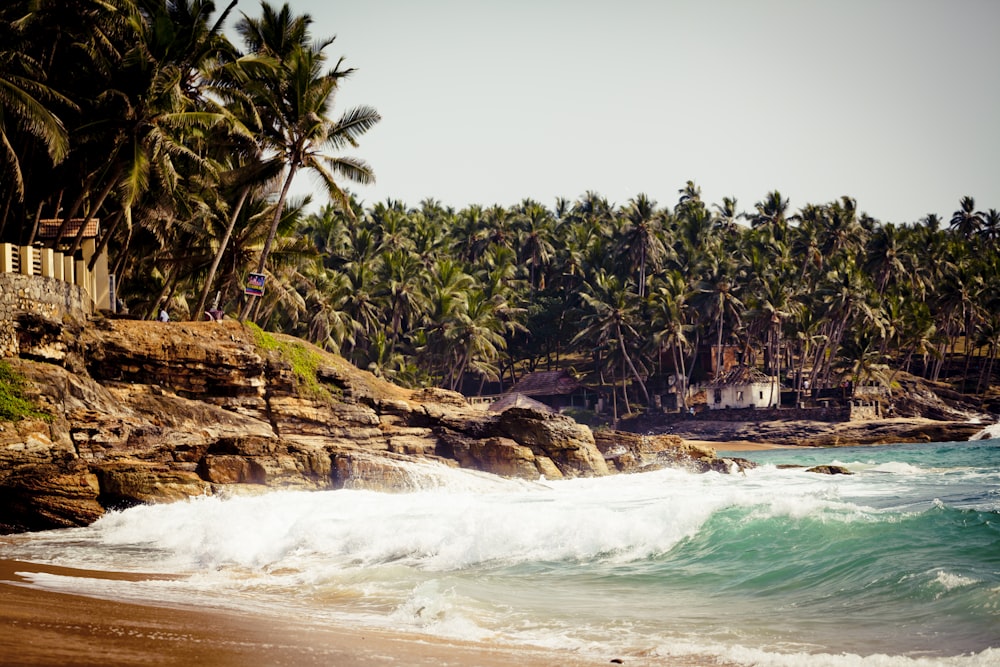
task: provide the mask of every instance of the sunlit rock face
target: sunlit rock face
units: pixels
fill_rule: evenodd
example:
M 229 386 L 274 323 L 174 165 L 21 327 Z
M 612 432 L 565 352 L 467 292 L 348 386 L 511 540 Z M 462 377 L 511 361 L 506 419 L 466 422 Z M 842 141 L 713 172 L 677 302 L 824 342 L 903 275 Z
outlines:
M 0 530 L 6 532 L 88 524 L 110 509 L 142 503 L 170 502 L 197 495 L 254 492 L 271 488 L 317 489 L 354 488 L 401 490 L 416 486 L 407 463 L 429 461 L 527 479 L 604 475 L 714 458 L 714 452 L 684 449 L 675 438 L 633 441 L 636 436 L 606 432 L 597 441 L 590 429 L 563 415 L 518 406 L 497 414 L 475 409 L 458 393 L 438 389 L 406 390 L 357 369 L 340 357 L 310 348 L 319 362 L 313 386 L 306 386 L 279 352 L 260 349 L 251 330 L 236 322 L 153 322 L 110 320 L 70 325 L 37 317 L 20 323 L 22 346 L 6 361 L 27 380 L 29 394 L 53 419 L 0 424 Z M 289 344 L 306 345 L 287 337 Z

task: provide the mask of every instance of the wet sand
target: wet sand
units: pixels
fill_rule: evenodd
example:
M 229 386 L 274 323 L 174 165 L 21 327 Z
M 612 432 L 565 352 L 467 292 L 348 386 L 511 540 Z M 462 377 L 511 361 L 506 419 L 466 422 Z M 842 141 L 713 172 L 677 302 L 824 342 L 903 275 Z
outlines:
M 576 667 L 617 664 L 645 667 L 656 665 L 719 665 L 714 659 L 650 659 L 633 656 L 585 656 L 495 644 L 452 641 L 365 628 L 319 626 L 234 611 L 142 605 L 93 598 L 26 587 L 17 572 L 42 572 L 72 576 L 136 580 L 149 577 L 69 569 L 0 559 L 0 664 L 7 666 L 42 666 L 59 665 L 84 667 L 172 665 L 220 667 L 313 666 L 346 666 L 385 667 L 414 666 L 549 667 L 556 665 Z

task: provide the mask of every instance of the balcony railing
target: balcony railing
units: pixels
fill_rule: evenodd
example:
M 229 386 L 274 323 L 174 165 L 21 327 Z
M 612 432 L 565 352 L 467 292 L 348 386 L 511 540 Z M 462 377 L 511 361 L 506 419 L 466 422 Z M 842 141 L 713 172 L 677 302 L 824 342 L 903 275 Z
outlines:
M 97 309 L 110 309 L 112 296 L 106 256 L 102 254 L 94 263 L 94 270 L 88 268 L 95 253 L 95 245 L 93 239 L 88 239 L 83 242 L 81 255 L 79 259 L 51 249 L 32 246 L 18 246 L 8 243 L 0 243 L 0 273 L 13 273 L 31 276 L 39 276 L 62 281 L 78 286 L 89 296 L 92 306 Z

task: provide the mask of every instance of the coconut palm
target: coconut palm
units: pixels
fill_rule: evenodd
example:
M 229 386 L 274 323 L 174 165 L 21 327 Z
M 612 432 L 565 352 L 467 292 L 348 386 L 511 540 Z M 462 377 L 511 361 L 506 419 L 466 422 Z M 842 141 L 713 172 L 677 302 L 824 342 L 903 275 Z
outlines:
M 95 216 L 113 190 L 119 207 L 127 209 L 143 206 L 143 198 L 149 193 L 151 206 L 162 211 L 165 203 L 178 203 L 183 210 L 182 195 L 174 196 L 193 173 L 212 169 L 196 142 L 189 140 L 193 131 L 200 133 L 227 119 L 227 114 L 210 99 L 201 96 L 198 85 L 204 69 L 221 54 L 232 49 L 222 32 L 223 23 L 234 6 L 234 1 L 213 21 L 214 3 L 210 0 L 184 0 L 173 2 L 146 1 L 137 3 L 128 16 L 131 41 L 121 60 L 122 74 L 112 89 L 103 93 L 106 105 L 99 120 L 91 125 L 89 132 L 102 135 L 104 155 L 81 192 L 90 197 L 92 187 L 98 191 L 85 216 L 85 221 Z M 64 218 L 54 243 L 59 243 L 78 207 L 79 197 Z M 81 224 L 72 243 L 71 252 L 79 247 L 87 224 Z M 140 219 L 163 218 L 163 214 L 153 212 L 139 214 Z
M 781 196 L 779 191 L 775 190 L 766 195 L 763 200 L 755 203 L 756 213 L 748 216 L 752 227 L 756 229 L 762 227 L 767 229 L 772 237 L 779 241 L 784 241 L 787 231 L 787 216 L 790 203 L 788 199 Z
M 975 202 L 972 196 L 964 196 L 960 201 L 960 209 L 954 212 L 950 220 L 950 228 L 958 233 L 966 239 L 971 239 L 983 228 L 984 222 L 984 218 L 983 213 L 975 211 Z
M 726 340 L 726 321 L 732 322 L 728 330 L 732 334 L 741 325 L 741 316 L 745 306 L 738 296 L 740 288 L 735 279 L 736 265 L 731 257 L 724 258 L 715 256 L 707 259 L 706 272 L 703 278 L 695 283 L 693 296 L 691 300 L 692 305 L 701 315 L 703 319 L 715 333 L 717 358 L 714 376 L 717 380 L 723 369 L 723 345 Z
M 422 364 L 444 384 L 451 380 L 457 341 L 455 332 L 467 313 L 469 296 L 476 288 L 475 279 L 463 270 L 462 265 L 450 258 L 437 258 L 429 272 L 430 279 L 425 286 L 424 300 L 427 305 L 424 321 L 420 324 L 422 345 L 417 352 Z
M 532 200 L 524 200 L 518 207 L 515 220 L 519 231 L 520 261 L 529 267 L 529 284 L 532 290 L 544 289 L 546 270 L 556 252 L 550 240 L 554 222 L 551 212 L 539 203 Z
M 662 281 L 656 282 L 650 298 L 651 326 L 653 333 L 653 341 L 659 354 L 664 347 L 670 350 L 676 379 L 675 386 L 682 410 L 687 409 L 688 366 L 686 362 L 686 354 L 694 347 L 690 337 L 693 332 L 693 327 L 686 323 L 686 317 L 688 289 L 684 276 L 677 270 L 667 272 Z
M 600 270 L 592 281 L 587 282 L 579 296 L 582 302 L 583 316 L 580 330 L 572 342 L 588 341 L 595 351 L 606 349 L 613 353 L 608 355 L 608 360 L 617 366 L 620 359 L 622 390 L 626 391 L 626 382 L 629 374 L 639 386 L 648 406 L 650 398 L 641 372 L 630 351 L 638 348 L 640 337 L 636 329 L 639 301 L 636 293 L 629 282 L 623 281 L 616 276 Z M 626 412 L 630 412 L 626 392 L 625 399 Z
M 638 295 L 640 299 L 646 297 L 647 269 L 659 270 L 669 250 L 662 240 L 661 214 L 656 208 L 656 202 L 652 200 L 643 192 L 636 197 L 630 200 L 622 212 L 627 222 L 620 241 L 622 247 L 621 251 L 627 256 L 629 265 L 632 270 L 638 270 Z
M 499 380 L 499 370 L 496 363 L 506 343 L 503 336 L 504 324 L 497 312 L 497 303 L 489 298 L 481 291 L 473 290 L 468 295 L 464 310 L 448 330 L 451 363 L 445 374 L 445 383 L 451 390 L 459 390 L 464 375 L 468 369 L 487 380 Z
M 980 213 L 983 221 L 982 227 L 983 237 L 994 245 L 994 249 L 996 249 L 995 245 L 1000 238 L 1000 210 L 991 207 L 988 211 Z
M 877 227 L 869 239 L 864 264 L 864 268 L 874 279 L 879 294 L 884 294 L 890 280 L 905 275 L 905 271 L 897 228 L 891 224 Z
M 342 60 L 325 72 L 326 60 L 324 50 L 333 43 L 333 38 L 310 44 L 308 27 L 312 19 L 307 15 L 293 16 L 287 3 L 278 11 L 264 1 L 261 19 L 245 17 L 236 27 L 252 52 L 273 58 L 277 64 L 273 72 L 247 82 L 248 93 L 259 107 L 263 148 L 280 155 L 286 167 L 269 234 L 260 252 L 256 272 L 264 272 L 289 190 L 299 169 L 309 169 L 319 175 L 333 201 L 337 203 L 350 215 L 351 211 L 347 195 L 337 182 L 337 176 L 363 184 L 372 182 L 374 177 L 369 166 L 360 159 L 328 153 L 356 146 L 358 139 L 381 119 L 372 107 L 359 107 L 347 110 L 336 122 L 329 118 L 339 81 L 354 70 L 342 68 Z M 249 313 L 252 303 L 249 299 L 241 314 L 241 320 Z
M 426 291 L 424 287 L 429 281 L 427 270 L 416 255 L 396 247 L 389 247 L 382 256 L 383 273 L 378 296 L 385 305 L 382 321 L 383 325 L 388 327 L 389 335 L 387 339 L 392 351 L 403 342 L 406 333 L 418 325 L 427 310 Z
M 44 83 L 43 65 L 18 48 L 5 48 L 0 51 L 0 105 L 4 110 L 0 117 L 0 172 L 8 194 L 0 221 L 0 232 L 5 225 L 7 212 L 12 198 L 20 202 L 24 197 L 24 175 L 22 162 L 15 146 L 26 139 L 40 143 L 53 165 L 59 164 L 69 152 L 69 136 L 63 123 L 50 104 L 54 102 L 70 107 L 76 106 L 70 100 Z M 13 44 L 12 24 L 6 20 L 1 23 L 5 32 L 4 43 Z

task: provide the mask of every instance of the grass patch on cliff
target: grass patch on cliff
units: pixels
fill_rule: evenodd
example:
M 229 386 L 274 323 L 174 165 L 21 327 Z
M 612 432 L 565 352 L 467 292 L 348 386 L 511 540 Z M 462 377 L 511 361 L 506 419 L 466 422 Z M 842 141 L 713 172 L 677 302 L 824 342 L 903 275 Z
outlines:
M 25 380 L 7 363 L 0 360 L 0 421 L 17 421 L 21 419 L 39 419 L 45 421 L 52 421 L 52 416 L 38 409 L 24 394 Z
M 334 398 L 333 392 L 318 380 L 317 372 L 323 361 L 321 353 L 314 348 L 302 342 L 281 340 L 263 330 L 255 324 L 248 322 L 246 324 L 252 332 L 257 346 L 262 350 L 276 353 L 281 359 L 289 363 L 298 382 L 298 387 L 313 398 L 327 400 Z

